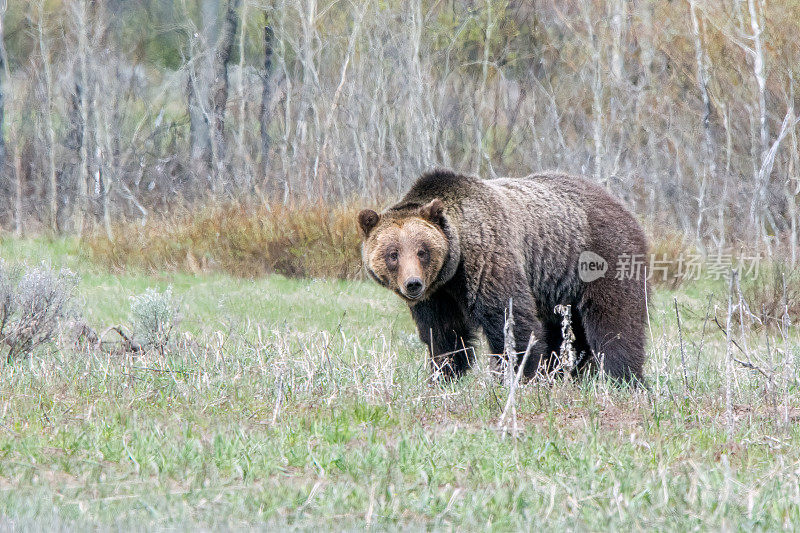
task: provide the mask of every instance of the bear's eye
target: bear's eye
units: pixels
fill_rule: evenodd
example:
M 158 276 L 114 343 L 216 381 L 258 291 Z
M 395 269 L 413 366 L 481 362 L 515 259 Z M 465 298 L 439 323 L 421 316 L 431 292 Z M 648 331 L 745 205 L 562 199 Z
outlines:
M 425 249 L 419 249 L 417 253 L 418 258 L 423 260 L 427 258 L 428 256 L 428 251 Z
M 396 262 L 398 259 L 398 252 L 396 251 L 391 251 L 388 256 L 389 260 L 393 262 Z

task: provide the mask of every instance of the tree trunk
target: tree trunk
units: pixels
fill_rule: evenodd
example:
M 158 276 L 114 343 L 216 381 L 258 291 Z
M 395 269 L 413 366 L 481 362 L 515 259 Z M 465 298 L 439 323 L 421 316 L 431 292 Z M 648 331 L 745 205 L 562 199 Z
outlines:
M 229 86 L 228 67 L 239 20 L 238 12 L 242 0 L 230 0 L 228 5 L 219 40 L 215 49 L 213 65 L 213 110 L 212 117 L 213 121 L 212 140 L 215 158 L 216 172 L 215 183 L 220 186 L 224 175 L 222 167 L 225 156 L 225 113 L 227 102 Z
M 264 66 L 260 116 L 261 158 L 265 184 L 269 178 L 270 162 L 270 151 L 271 139 L 268 131 L 271 118 L 271 108 L 270 104 L 272 96 L 272 71 L 273 67 L 272 63 L 274 34 L 271 26 L 264 26 L 264 42 L 265 46 L 264 59 Z
M 593 64 L 591 85 L 592 91 L 592 106 L 594 157 L 594 179 L 596 183 L 602 183 L 607 189 L 609 186 L 608 177 L 604 171 L 604 153 L 603 130 L 604 117 L 603 112 L 603 93 L 602 76 L 603 68 L 601 61 L 600 44 L 594 31 L 592 15 L 590 12 L 591 6 L 585 6 L 583 14 L 588 33 L 588 40 L 591 44 L 591 51 Z
M 79 238 L 83 233 L 86 216 L 89 210 L 89 197 L 88 182 L 90 173 L 89 168 L 89 136 L 87 131 L 89 123 L 89 90 L 88 77 L 89 43 L 89 0 L 78 0 L 79 4 L 77 8 L 78 38 L 78 72 L 75 86 L 80 122 L 76 127 L 80 127 L 80 135 L 75 138 L 79 141 L 78 147 L 77 202 L 75 213 L 75 225 Z
M 748 0 L 748 7 L 752 32 L 753 48 L 752 56 L 753 62 L 753 72 L 758 88 L 757 94 L 759 118 L 759 148 L 758 159 L 753 166 L 763 167 L 768 147 L 769 134 L 767 121 L 766 98 L 766 81 L 765 66 L 762 42 L 762 28 L 755 0 Z M 764 225 L 764 215 L 767 208 L 767 201 L 766 196 L 767 182 L 762 180 L 763 173 L 759 171 L 754 174 L 754 191 L 751 204 L 751 219 L 758 237 L 766 240 L 766 233 Z M 763 13 L 763 3 L 759 2 L 762 11 Z M 767 174 L 766 181 L 770 178 Z
M 695 238 L 698 244 L 703 247 L 702 242 L 704 219 L 706 187 L 709 180 L 714 183 L 716 179 L 716 168 L 714 142 L 710 124 L 711 110 L 711 103 L 708 90 L 709 80 L 709 70 L 707 66 L 708 59 L 703 48 L 701 29 L 697 15 L 695 0 L 690 0 L 689 5 L 694 41 L 698 86 L 703 104 L 703 115 L 702 119 L 704 134 L 704 167 L 698 194 L 698 215 Z
M 51 231 L 55 234 L 59 232 L 60 228 L 59 222 L 60 214 L 58 198 L 59 187 L 55 161 L 56 143 L 55 128 L 53 118 L 53 81 L 50 52 L 43 28 L 44 20 L 44 0 L 39 0 L 37 7 L 37 23 L 38 45 L 43 67 L 45 88 L 45 120 L 47 128 L 48 147 L 48 196 L 50 224 Z
M 623 35 L 625 31 L 627 0 L 615 0 L 612 4 L 611 24 L 612 36 L 611 71 L 615 82 L 619 82 L 622 80 L 624 73 Z
M 201 30 L 196 38 L 191 39 L 186 91 L 190 125 L 191 160 L 194 174 L 213 186 L 214 182 L 211 176 L 211 171 L 214 161 L 211 130 L 212 126 L 211 111 L 209 107 L 209 91 L 213 82 L 209 54 L 218 35 L 217 20 L 218 16 L 219 0 L 203 0 L 201 4 Z
M 23 177 L 22 162 L 19 147 L 14 151 L 15 185 L 15 233 L 18 238 L 23 234 Z
M 0 70 L 2 70 L 2 75 L 0 75 L 0 174 L 5 179 L 10 173 L 6 171 L 6 146 L 4 129 L 5 123 L 4 110 L 5 112 L 5 98 L 6 88 L 5 84 L 9 82 L 9 72 L 5 45 L 4 30 L 4 21 L 7 4 L 7 0 L 0 0 Z
M 246 146 L 245 137 L 247 122 L 245 118 L 247 109 L 244 80 L 245 64 L 245 47 L 247 32 L 248 0 L 242 0 L 239 30 L 239 40 L 238 44 L 239 54 L 239 61 L 238 68 L 239 74 L 237 91 L 239 103 L 238 116 L 238 128 L 236 139 L 238 151 L 239 167 L 238 171 L 233 175 L 236 177 L 238 187 L 243 190 L 252 191 L 252 187 L 253 181 L 249 155 Z
M 101 111 L 97 96 L 101 90 L 99 80 L 95 80 L 93 93 L 92 104 L 93 123 L 95 155 L 94 160 L 94 179 L 96 210 L 100 213 L 108 239 L 113 242 L 110 214 L 110 182 L 106 171 L 109 167 L 108 162 L 110 158 L 113 162 L 113 157 L 104 156 L 102 147 L 109 151 L 109 143 L 104 141 L 102 137 L 101 124 L 106 124 L 105 129 L 107 134 L 108 120 L 101 120 Z
M 76 68 L 74 89 L 69 99 L 68 120 L 70 127 L 64 142 L 68 156 L 61 168 L 61 178 L 57 186 L 57 190 L 66 200 L 63 206 L 59 207 L 59 217 L 58 226 L 61 231 L 76 231 L 81 220 L 80 210 L 82 206 L 82 193 L 81 180 L 85 189 L 85 179 L 83 175 L 84 166 L 83 151 L 85 144 L 85 123 L 83 119 L 82 103 L 83 99 L 83 87 L 80 83 L 80 74 Z M 72 218 L 73 225 L 69 225 Z
M 190 122 L 190 132 L 191 156 L 195 172 L 199 174 L 207 174 L 211 164 L 211 143 L 208 124 L 203 109 L 202 99 L 203 91 L 197 87 L 202 86 L 203 82 L 199 77 L 196 67 L 191 67 L 187 79 L 187 99 Z

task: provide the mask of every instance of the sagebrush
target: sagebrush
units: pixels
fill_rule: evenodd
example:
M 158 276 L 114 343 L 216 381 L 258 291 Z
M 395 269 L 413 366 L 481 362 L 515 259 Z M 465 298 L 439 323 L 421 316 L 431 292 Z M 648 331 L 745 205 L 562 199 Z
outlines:
M 10 267 L 0 260 L 0 354 L 9 363 L 29 355 L 37 349 L 53 340 L 58 332 L 60 326 L 73 312 L 72 304 L 78 280 L 77 275 L 68 269 L 55 270 L 45 263 L 34 267 Z
M 153 288 L 148 288 L 143 294 L 131 296 L 131 315 L 134 335 L 141 339 L 145 348 L 153 348 L 163 351 L 168 343 L 179 320 L 179 305 L 174 299 L 171 285 L 163 292 Z

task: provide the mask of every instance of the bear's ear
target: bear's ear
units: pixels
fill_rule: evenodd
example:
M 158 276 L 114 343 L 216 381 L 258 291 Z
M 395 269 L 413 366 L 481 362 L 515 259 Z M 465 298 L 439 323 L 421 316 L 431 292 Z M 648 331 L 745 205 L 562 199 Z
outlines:
M 424 219 L 438 225 L 444 220 L 444 205 L 442 201 L 438 199 L 434 199 L 420 208 L 419 211 L 419 215 Z
M 380 217 L 376 212 L 370 209 L 365 209 L 360 212 L 358 216 L 358 222 L 361 236 L 366 239 L 374 227 L 378 224 Z

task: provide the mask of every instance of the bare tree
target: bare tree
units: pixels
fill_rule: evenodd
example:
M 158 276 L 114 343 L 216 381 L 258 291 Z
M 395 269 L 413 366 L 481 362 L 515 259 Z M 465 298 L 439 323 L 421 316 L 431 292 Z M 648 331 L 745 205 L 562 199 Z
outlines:
M 87 214 L 89 213 L 89 191 L 88 186 L 90 170 L 90 142 L 89 121 L 91 90 L 89 82 L 89 58 L 91 54 L 89 38 L 91 20 L 90 5 L 94 3 L 90 0 L 72 0 L 69 5 L 71 20 L 76 38 L 76 50 L 77 60 L 74 77 L 74 92 L 71 99 L 72 129 L 70 147 L 74 152 L 73 169 L 73 178 L 76 191 L 76 200 L 73 206 L 74 227 L 80 236 L 83 232 Z
M 44 86 L 45 99 L 43 113 L 46 125 L 47 144 L 46 148 L 47 156 L 47 175 L 50 230 L 56 234 L 60 229 L 59 188 L 56 169 L 56 148 L 57 144 L 55 128 L 53 119 L 54 111 L 54 84 L 52 72 L 52 59 L 50 53 L 49 43 L 44 31 L 45 17 L 45 11 L 44 0 L 37 0 L 35 25 L 37 30 L 37 43 L 42 65 L 44 77 Z
M 227 4 L 224 16 L 219 24 L 220 0 L 203 0 L 200 7 L 202 28 L 198 30 L 190 22 L 187 30 L 190 34 L 187 85 L 187 96 L 190 119 L 190 131 L 192 158 L 196 174 L 206 177 L 214 192 L 220 192 L 225 185 L 226 175 L 224 171 L 226 153 L 225 130 L 225 119 L 229 87 L 228 67 L 239 22 L 239 10 L 242 0 L 230 0 Z M 184 11 L 189 12 L 184 2 Z
M 401 193 L 420 172 L 439 164 L 489 177 L 553 168 L 592 175 L 657 226 L 678 228 L 708 246 L 724 246 L 737 225 L 749 225 L 760 239 L 771 240 L 799 232 L 796 186 L 783 179 L 797 169 L 796 118 L 787 94 L 797 63 L 784 17 L 767 14 L 790 13 L 793 6 L 780 0 L 766 6 L 765 0 L 738 0 L 733 5 L 689 0 L 685 3 L 598 1 L 580 3 L 479 1 L 470 3 L 289 0 L 203 0 L 196 2 L 105 3 L 94 0 L 34 1 L 28 5 L 28 33 L 6 30 L 4 37 L 31 41 L 9 47 L 12 62 L 1 69 L 0 90 L 5 98 L 8 141 L 5 169 L 20 168 L 16 182 L 3 181 L 4 205 L 57 231 L 79 231 L 99 221 L 110 236 L 115 217 L 146 217 L 172 208 L 180 197 L 192 201 L 210 192 L 218 196 L 249 195 L 262 191 L 273 199 L 335 201 L 362 195 L 381 200 Z M 183 63 L 166 66 L 153 61 L 146 46 L 132 46 L 120 14 L 146 6 L 174 12 L 159 32 L 174 32 L 176 49 L 184 52 Z M 250 70 L 244 52 L 264 46 L 259 68 Z M 33 109 L 29 126 L 17 110 Z M 234 46 L 239 46 L 238 79 L 235 72 Z M 252 17 L 267 15 L 258 30 Z
M 209 174 L 214 163 L 210 116 L 208 91 L 211 84 L 210 50 L 217 38 L 217 28 L 216 21 L 219 9 L 219 0 L 203 0 L 200 5 L 201 19 L 201 28 L 199 29 L 192 24 L 187 6 L 184 0 L 183 9 L 188 26 L 186 30 L 188 34 L 187 83 L 186 91 L 190 124 L 191 159 L 195 175 L 207 181 L 213 180 Z
M 604 117 L 603 108 L 603 94 L 601 53 L 596 33 L 594 29 L 594 22 L 589 12 L 590 7 L 584 5 L 584 15 L 586 27 L 588 31 L 588 40 L 591 51 L 592 65 L 591 69 L 592 73 L 591 91 L 592 95 L 592 121 L 593 125 L 592 134 L 594 145 L 594 178 L 597 183 L 603 183 L 608 187 L 608 181 L 603 169 L 604 155 L 603 128 Z
M 6 85 L 10 80 L 10 75 L 8 67 L 8 57 L 6 52 L 5 41 L 4 21 L 7 8 L 7 0 L 0 0 L 0 69 L 2 69 L 2 76 L 0 76 L 0 173 L 5 179 L 6 155 L 6 142 L 4 130 L 5 122 L 5 96 L 7 89 Z
M 701 178 L 698 194 L 697 222 L 695 235 L 697 242 L 701 243 L 701 234 L 704 221 L 704 216 L 706 196 L 706 187 L 709 179 L 713 181 L 716 176 L 716 170 L 715 153 L 710 121 L 711 113 L 711 102 L 708 91 L 709 76 L 708 72 L 707 57 L 704 51 L 695 0 L 690 0 L 689 4 L 695 50 L 697 82 L 701 96 L 703 107 L 702 121 L 704 134 L 703 174 Z
M 624 74 L 624 53 L 622 49 L 623 41 L 627 16 L 626 9 L 628 3 L 624 0 L 613 0 L 610 7 L 612 11 L 611 16 L 612 52 L 611 50 L 611 71 L 615 81 L 621 81 Z
M 248 12 L 249 4 L 248 0 L 242 0 L 238 40 L 239 58 L 238 69 L 239 73 L 237 89 L 238 105 L 238 126 L 236 138 L 239 161 L 242 168 L 236 175 L 238 184 L 241 188 L 250 190 L 252 185 L 249 169 L 247 169 L 249 160 L 245 137 L 245 133 L 248 122 L 246 119 L 246 107 L 247 100 L 245 92 L 245 49 L 246 45 Z
M 269 130 L 272 112 L 271 109 L 271 102 L 273 90 L 272 84 L 274 32 L 269 25 L 264 25 L 264 69 L 262 75 L 262 85 L 261 104 L 259 116 L 260 138 L 260 152 L 265 181 L 270 180 L 270 146 L 272 141 L 270 137 Z
M 242 0 L 229 0 L 220 33 L 220 37 L 214 49 L 213 66 L 213 121 L 212 140 L 215 154 L 216 174 L 214 183 L 218 191 L 225 178 L 225 173 L 223 167 L 225 155 L 225 118 L 229 87 L 228 67 L 232 53 L 233 45 L 239 21 L 239 10 Z
M 5 17 L 8 5 L 6 0 L 0 0 L 0 181 L 10 183 L 12 174 L 14 177 L 14 183 L 15 195 L 14 210 L 15 230 L 18 235 L 22 230 L 22 208 L 21 204 L 22 190 L 22 177 L 20 173 L 11 171 L 7 159 L 7 147 L 5 131 L 6 121 L 6 95 L 9 90 L 10 74 L 8 63 L 8 56 L 5 44 Z
M 763 167 L 763 159 L 766 155 L 768 148 L 768 140 L 769 136 L 767 119 L 766 100 L 766 83 L 762 36 L 763 29 L 760 18 L 759 10 L 756 6 L 756 0 L 748 0 L 748 8 L 752 33 L 753 48 L 750 50 L 753 61 L 753 72 L 758 88 L 757 92 L 759 119 L 759 155 L 761 163 L 758 167 Z M 757 171 L 754 176 L 754 191 L 751 207 L 751 219 L 757 231 L 760 232 L 759 237 L 765 237 L 763 215 L 763 209 L 766 192 L 766 181 L 770 176 L 764 176 L 763 172 Z M 764 9 L 763 0 L 759 0 L 761 14 Z
M 800 229 L 798 222 L 798 213 L 797 198 L 800 193 L 800 177 L 797 175 L 800 170 L 800 152 L 795 128 L 791 128 L 789 133 L 790 137 L 790 155 L 784 187 L 789 212 L 790 226 L 790 249 L 792 266 L 797 263 L 798 244 L 798 233 Z M 790 81 L 788 99 L 790 102 L 794 102 L 794 79 L 790 74 Z

